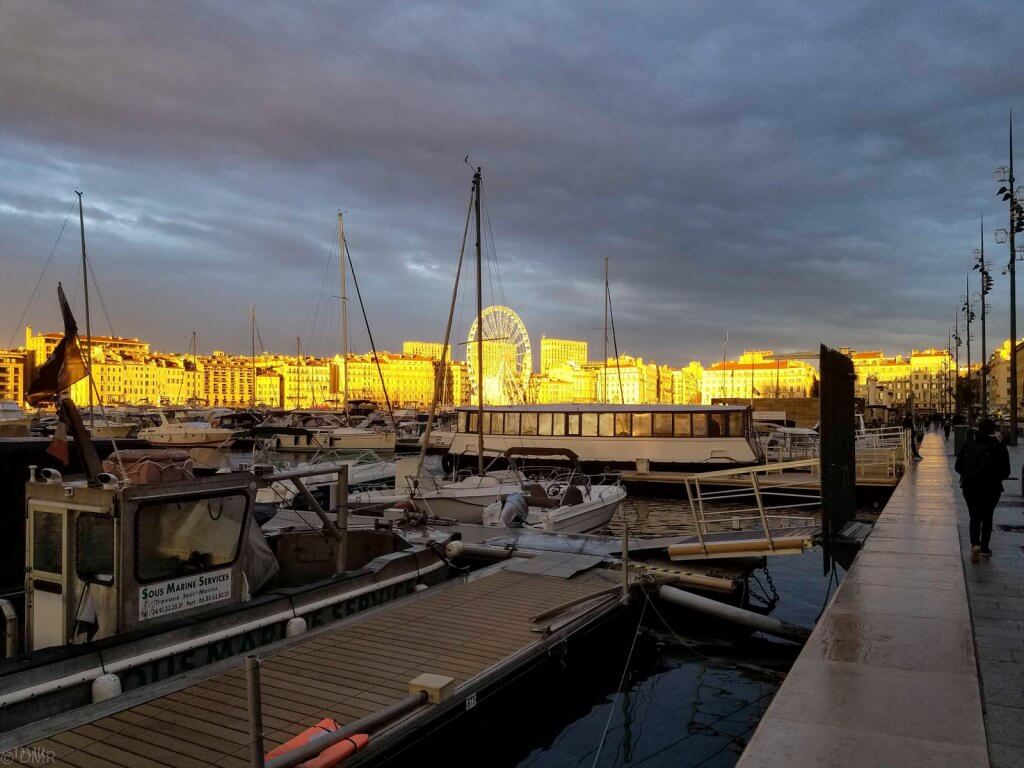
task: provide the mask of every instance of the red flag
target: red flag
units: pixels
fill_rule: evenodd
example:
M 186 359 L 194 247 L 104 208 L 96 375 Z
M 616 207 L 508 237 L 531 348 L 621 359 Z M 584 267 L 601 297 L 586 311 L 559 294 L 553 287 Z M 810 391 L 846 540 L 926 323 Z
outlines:
M 77 325 L 67 301 L 61 285 L 58 284 L 58 296 L 64 323 L 64 336 L 38 371 L 32 382 L 26 395 L 26 399 L 30 405 L 37 406 L 56 400 L 59 394 L 68 390 L 73 384 L 88 375 L 77 335 Z
M 69 455 L 66 425 L 61 421 L 56 424 L 53 439 L 45 452 L 60 460 L 65 467 L 69 465 Z

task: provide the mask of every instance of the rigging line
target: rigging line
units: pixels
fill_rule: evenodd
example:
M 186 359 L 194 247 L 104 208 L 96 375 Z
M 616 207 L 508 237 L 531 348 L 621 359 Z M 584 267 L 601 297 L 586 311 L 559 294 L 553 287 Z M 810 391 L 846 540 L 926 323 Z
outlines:
M 313 343 L 313 339 L 320 308 L 326 287 L 329 271 L 334 259 L 333 248 L 333 244 L 336 240 L 338 227 L 337 221 L 335 221 L 334 229 L 328 250 L 328 256 L 325 263 L 320 291 L 313 314 L 309 335 L 307 339 L 307 345 L 311 348 Z
M 93 287 L 99 299 L 103 313 L 107 322 L 109 332 L 112 337 L 115 335 L 109 313 L 95 273 L 91 257 L 87 255 L 86 261 L 93 283 Z
M 609 317 L 612 332 L 613 348 L 616 360 L 616 366 L 620 391 L 621 404 L 625 404 L 623 384 L 622 380 L 621 365 L 618 348 L 610 290 L 610 287 L 606 286 Z
M 488 237 L 490 241 L 491 251 L 493 255 L 500 297 L 503 305 L 506 301 L 496 247 L 491 223 L 489 215 L 489 211 L 483 191 L 481 189 L 481 201 L 485 218 Z
M 370 345 L 373 353 L 385 400 L 392 428 L 395 428 L 393 409 L 388 393 L 379 358 L 373 338 L 364 303 L 363 302 L 360 289 L 353 262 L 347 242 L 347 237 L 344 240 L 344 248 L 353 282 L 356 291 L 367 332 Z
M 634 635 L 615 696 L 609 708 L 609 712 L 595 756 L 591 768 L 593 768 L 597 765 L 609 728 L 612 717 L 615 711 L 614 705 L 621 693 L 627 675 L 629 670 L 631 661 L 640 632 L 643 620 L 646 610 L 646 603 L 642 604 L 640 617 Z
M 8 348 L 12 348 L 14 340 L 30 308 L 32 302 L 37 294 L 39 288 L 54 255 L 56 249 L 61 239 L 67 223 L 75 207 L 75 202 L 72 203 L 56 238 L 46 261 L 37 281 L 8 343 Z

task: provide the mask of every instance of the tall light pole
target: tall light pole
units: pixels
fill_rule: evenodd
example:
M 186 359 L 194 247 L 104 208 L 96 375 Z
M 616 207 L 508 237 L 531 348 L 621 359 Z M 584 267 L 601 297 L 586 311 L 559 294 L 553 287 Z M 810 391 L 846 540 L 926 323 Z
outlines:
M 996 240 L 1000 243 L 1009 242 L 1010 257 L 1007 267 L 1010 283 L 1010 374 L 1009 413 L 1010 426 L 1008 444 L 1017 446 L 1018 412 L 1018 379 L 1017 356 L 1015 263 L 1017 258 L 1015 243 L 1015 235 L 1020 232 L 1024 232 L 1024 210 L 1020 203 L 1021 192 L 1014 187 L 1015 180 L 1013 162 L 1012 111 L 1009 120 L 1009 166 L 996 169 L 997 178 L 1004 183 L 997 193 L 1002 196 L 1003 201 L 1009 203 L 1009 229 L 996 231 Z
M 975 318 L 975 314 L 973 308 L 973 303 L 971 300 L 968 275 L 967 286 L 967 292 L 963 297 L 963 302 L 961 310 L 964 314 L 966 323 L 966 350 L 967 354 L 966 401 L 968 420 L 969 422 L 971 418 L 971 409 L 973 405 L 973 387 L 971 381 L 971 323 Z
M 976 261 L 972 268 L 979 272 L 981 288 L 979 292 L 981 312 L 981 342 L 982 346 L 981 353 L 982 360 L 981 365 L 981 413 L 986 415 L 988 410 L 987 387 L 987 377 L 988 365 L 986 331 L 986 317 L 987 313 L 985 297 L 991 290 L 993 281 L 984 258 L 984 240 L 983 217 L 982 215 L 980 229 L 980 248 L 973 251 Z

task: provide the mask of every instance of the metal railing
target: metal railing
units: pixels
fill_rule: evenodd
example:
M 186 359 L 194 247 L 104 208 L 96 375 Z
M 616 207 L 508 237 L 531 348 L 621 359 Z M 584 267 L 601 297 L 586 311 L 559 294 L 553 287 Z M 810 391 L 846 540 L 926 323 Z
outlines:
M 700 473 L 686 478 L 685 483 L 694 527 L 701 547 L 706 548 L 705 537 L 710 534 L 733 530 L 744 530 L 760 527 L 770 549 L 775 549 L 772 528 L 793 527 L 813 524 L 813 518 L 800 511 L 821 508 L 820 490 L 814 492 L 818 471 L 818 459 L 804 459 L 793 461 Z M 742 500 L 753 500 L 752 504 L 738 508 L 733 505 Z M 727 503 L 728 507 L 716 509 L 707 505 Z M 779 499 L 782 503 L 772 504 Z

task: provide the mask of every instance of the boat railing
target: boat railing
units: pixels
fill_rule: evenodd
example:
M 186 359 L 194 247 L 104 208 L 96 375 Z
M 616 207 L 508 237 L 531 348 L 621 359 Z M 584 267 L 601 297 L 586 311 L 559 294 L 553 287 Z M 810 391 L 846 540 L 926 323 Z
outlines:
M 769 549 L 775 549 L 773 529 L 813 525 L 814 519 L 810 513 L 819 509 L 821 504 L 820 491 L 815 495 L 807 480 L 818 477 L 818 459 L 803 459 L 793 461 L 698 473 L 686 478 L 685 483 L 692 521 L 701 547 L 707 550 L 705 539 L 708 535 L 733 530 L 761 529 Z

